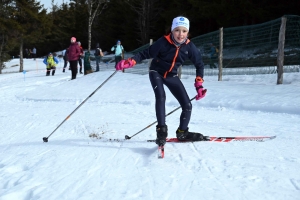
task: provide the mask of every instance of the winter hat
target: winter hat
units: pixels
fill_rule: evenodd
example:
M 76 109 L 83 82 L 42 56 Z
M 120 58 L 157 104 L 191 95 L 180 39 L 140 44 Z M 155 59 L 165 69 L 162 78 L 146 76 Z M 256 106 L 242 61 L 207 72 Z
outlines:
M 119 40 L 118 39 L 117 44 L 122 42 Z
M 172 31 L 176 28 L 180 26 L 187 28 L 189 31 L 189 25 L 190 27 L 189 22 L 189 20 L 187 18 L 180 16 L 175 18 L 174 17 L 172 24 L 171 31 Z
M 76 42 L 76 38 L 74 37 L 72 37 L 71 40 L 71 42 Z
M 51 51 L 48 55 L 48 56 L 52 55 Z

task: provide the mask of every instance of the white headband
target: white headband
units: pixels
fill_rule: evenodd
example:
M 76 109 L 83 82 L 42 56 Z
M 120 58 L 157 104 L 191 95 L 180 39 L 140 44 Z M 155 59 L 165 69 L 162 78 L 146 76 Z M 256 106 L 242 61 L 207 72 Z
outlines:
M 173 19 L 171 30 L 172 31 L 176 28 L 180 26 L 187 28 L 189 31 L 189 20 L 187 18 L 180 16 L 181 17 L 177 17 Z

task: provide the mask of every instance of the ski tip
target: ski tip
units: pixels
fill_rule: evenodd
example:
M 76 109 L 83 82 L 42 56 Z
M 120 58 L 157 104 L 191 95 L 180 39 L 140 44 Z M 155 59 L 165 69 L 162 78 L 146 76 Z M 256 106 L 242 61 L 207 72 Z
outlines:
M 164 146 L 158 146 L 158 158 L 160 159 L 164 158 Z
M 270 137 L 266 137 L 260 140 L 257 141 L 262 142 L 263 142 L 274 139 L 277 137 L 275 136 L 268 136 Z

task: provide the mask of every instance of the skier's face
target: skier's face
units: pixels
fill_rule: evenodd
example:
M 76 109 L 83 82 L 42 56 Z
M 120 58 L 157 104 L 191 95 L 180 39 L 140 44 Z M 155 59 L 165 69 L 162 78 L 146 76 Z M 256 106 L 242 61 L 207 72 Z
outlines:
M 176 42 L 180 43 L 185 42 L 183 41 L 187 38 L 188 32 L 189 32 L 187 28 L 179 26 L 180 27 L 176 27 L 172 32 L 173 35 L 175 40 L 176 40 Z

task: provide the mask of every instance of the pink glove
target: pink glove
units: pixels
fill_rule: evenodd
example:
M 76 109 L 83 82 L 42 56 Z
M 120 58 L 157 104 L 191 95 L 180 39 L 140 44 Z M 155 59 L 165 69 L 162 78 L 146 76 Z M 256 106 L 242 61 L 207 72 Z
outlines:
M 132 68 L 136 63 L 137 62 L 133 59 L 129 58 L 126 60 L 121 60 L 121 61 L 117 63 L 116 68 L 116 70 L 122 70 L 128 68 Z
M 198 82 L 196 78 L 196 81 L 194 85 L 196 89 L 197 93 L 196 98 L 196 100 L 200 100 L 201 98 L 205 97 L 207 90 L 208 89 L 203 89 L 202 83 L 204 82 L 199 81 Z

